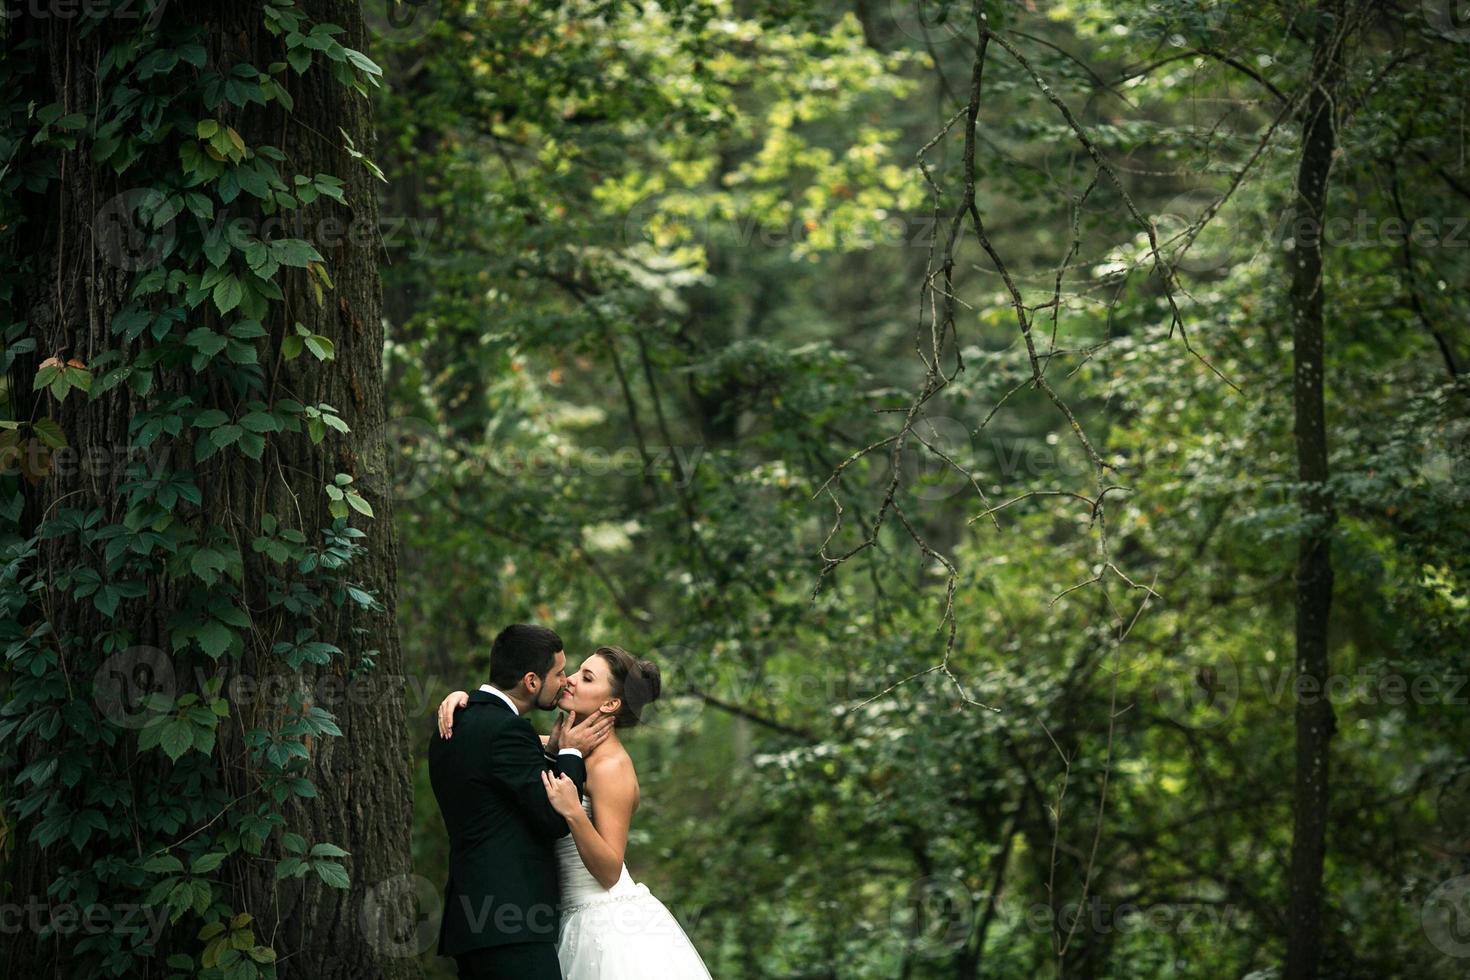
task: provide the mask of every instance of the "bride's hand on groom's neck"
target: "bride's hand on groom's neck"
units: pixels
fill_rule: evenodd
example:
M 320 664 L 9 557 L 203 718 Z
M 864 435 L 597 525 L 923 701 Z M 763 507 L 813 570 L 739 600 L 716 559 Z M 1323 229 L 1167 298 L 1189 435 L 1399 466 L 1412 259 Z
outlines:
M 438 708 L 437 715 L 438 730 L 440 737 L 447 740 L 452 736 L 453 718 L 454 712 L 468 704 L 469 697 L 466 691 L 454 691 L 447 696 Z

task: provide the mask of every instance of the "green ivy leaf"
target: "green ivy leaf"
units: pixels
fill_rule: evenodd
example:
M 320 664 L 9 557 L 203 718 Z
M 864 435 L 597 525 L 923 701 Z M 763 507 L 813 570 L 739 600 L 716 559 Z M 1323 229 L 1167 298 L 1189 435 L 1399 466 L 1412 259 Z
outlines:
M 190 873 L 196 875 L 209 873 L 219 868 L 227 856 L 224 852 L 209 852 L 195 859 L 190 866 Z
M 185 338 L 185 343 L 201 353 L 211 357 L 225 347 L 227 341 L 224 337 L 207 327 L 200 327 L 191 331 Z M 218 290 L 216 290 L 216 301 L 218 302 Z
M 226 556 L 211 548 L 201 547 L 196 550 L 191 558 L 191 571 L 208 585 L 213 585 L 218 579 L 220 574 L 227 566 Z
M 216 307 L 221 314 L 227 313 L 238 306 L 243 296 L 243 288 L 238 278 L 232 272 L 214 286 L 213 297 Z
M 307 863 L 301 858 L 284 858 L 276 864 L 275 875 L 278 881 L 288 877 L 300 877 L 307 869 Z
M 154 874 L 177 873 L 182 872 L 184 867 L 180 859 L 170 854 L 161 854 L 148 858 L 142 866 L 144 871 Z
M 163 725 L 159 737 L 159 744 L 172 761 L 177 761 L 193 744 L 193 732 L 192 727 L 188 722 L 180 720 L 174 720 Z
M 58 421 L 51 418 L 42 418 L 32 424 L 32 429 L 36 436 L 47 446 L 54 449 L 58 449 L 69 445 Z
M 253 433 L 247 432 L 240 437 L 239 443 L 240 450 L 249 458 L 256 461 L 261 460 L 265 446 L 265 440 L 263 436 Z
M 231 445 L 239 439 L 245 430 L 239 424 L 225 424 L 213 430 L 211 438 L 215 445 L 221 449 Z
M 201 626 L 195 634 L 201 647 L 212 659 L 217 660 L 230 648 L 235 636 L 234 632 L 227 626 L 215 620 L 209 620 Z
M 345 889 L 350 888 L 350 880 L 346 869 L 340 864 L 328 861 L 313 861 L 311 865 L 323 882 L 334 888 Z
M 240 340 L 248 340 L 268 336 L 268 331 L 256 320 L 243 320 L 228 328 L 229 335 Z
M 318 335 L 313 335 L 304 339 L 305 346 L 323 362 L 333 359 L 334 355 L 334 344 L 325 337 Z
M 270 243 L 271 255 L 282 265 L 305 269 L 310 262 L 324 262 L 323 258 L 311 244 L 302 239 L 285 239 Z

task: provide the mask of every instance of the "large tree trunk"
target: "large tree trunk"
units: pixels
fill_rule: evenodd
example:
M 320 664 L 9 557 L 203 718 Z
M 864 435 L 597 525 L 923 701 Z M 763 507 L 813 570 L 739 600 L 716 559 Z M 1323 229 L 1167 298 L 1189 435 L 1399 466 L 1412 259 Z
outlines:
M 1295 438 L 1299 479 L 1302 484 L 1301 514 L 1304 526 L 1299 542 L 1296 571 L 1295 630 L 1296 663 L 1294 824 L 1290 876 L 1285 980 L 1316 980 L 1322 952 L 1323 869 L 1329 813 L 1329 762 L 1336 717 L 1326 691 L 1329 670 L 1328 639 L 1333 577 L 1329 542 L 1336 515 L 1326 485 L 1329 473 L 1325 412 L 1323 236 L 1330 174 L 1336 143 L 1337 95 L 1341 79 L 1345 0 L 1325 0 L 1319 7 L 1310 86 L 1303 115 L 1303 138 L 1297 178 L 1289 301 L 1293 333 Z
M 313 741 L 308 772 L 319 794 L 289 807 L 286 826 L 312 843 L 331 842 L 349 851 L 350 889 L 329 888 L 314 874 L 277 883 L 271 859 L 281 854 L 277 838 L 266 844 L 265 860 L 231 859 L 220 869 L 226 903 L 254 915 L 259 940 L 276 949 L 281 976 L 348 978 L 416 976 L 424 939 L 402 941 L 414 885 L 410 854 L 412 764 L 402 700 L 403 667 L 396 629 L 396 544 L 383 433 L 381 292 L 376 268 L 380 242 L 374 179 L 345 149 L 339 126 L 371 157 L 374 136 L 369 100 L 333 78 L 318 60 L 306 74 L 286 73 L 295 108 L 247 106 L 233 122 L 248 146 L 275 145 L 287 155 L 281 172 L 343 177 L 346 208 L 323 197 L 288 219 L 287 234 L 312 241 L 325 259 L 335 287 L 318 306 L 302 270 L 282 270 L 285 303 L 273 303 L 257 346 L 270 398 L 333 405 L 352 432 L 331 432 L 316 446 L 304 434 L 270 433 L 260 462 L 226 451 L 195 464 L 192 432 L 155 442 L 141 455 L 150 468 L 193 470 L 204 500 L 198 508 L 181 501 L 174 517 L 201 531 L 225 529 L 243 557 L 242 603 L 253 615 L 242 656 L 224 658 L 230 674 L 262 685 L 233 701 L 213 753 L 233 794 L 242 798 L 256 785 L 242 742 L 243 731 L 282 717 L 287 707 L 266 693 L 272 678 L 301 682 L 311 702 L 332 711 L 342 734 Z M 236 417 L 243 397 L 210 374 L 156 364 L 154 393 L 141 398 L 125 383 L 93 401 L 77 391 L 60 403 L 30 389 L 38 361 L 54 354 L 88 363 L 122 342 L 109 328 L 137 271 L 136 256 L 121 261 L 103 223 L 133 220 L 123 197 L 137 182 L 91 162 L 89 139 L 59 156 L 59 178 L 27 200 L 25 253 L 33 257 L 37 273 L 19 303 L 40 349 L 17 363 L 10 382 L 18 418 L 54 417 L 75 449 L 127 450 L 130 417 L 182 392 Z M 382 608 L 370 613 L 353 603 L 323 605 L 311 625 L 347 657 L 292 672 L 271 648 L 302 624 L 267 607 L 265 559 L 250 546 L 268 512 L 318 546 L 332 519 L 323 487 L 339 472 L 350 474 L 376 514 L 370 521 L 353 514 L 365 550 L 349 563 L 351 583 L 377 596 Z M 57 101 L 90 119 L 112 96 L 116 79 L 98 82 L 99 57 L 137 22 L 112 17 L 84 37 L 84 20 L 27 4 L 8 25 L 8 54 L 29 38 L 40 42 L 39 69 L 26 81 L 38 106 Z M 209 67 L 284 61 L 282 41 L 265 31 L 260 5 L 229 0 L 193 0 L 164 7 L 161 27 L 205 24 Z M 120 522 L 128 507 L 116 489 L 128 477 L 122 464 L 94 468 L 62 465 L 26 490 L 22 534 L 63 508 L 104 508 L 104 522 Z M 118 614 L 140 643 L 170 651 L 166 622 L 196 581 L 159 574 L 148 578 L 149 596 L 122 602 Z M 75 937 L 6 936 L 5 976 L 70 976 Z M 107 626 L 91 601 L 53 588 L 30 614 L 85 648 Z M 44 895 L 67 856 L 28 843 L 29 822 L 19 824 L 7 877 L 15 895 Z M 345 26 L 341 44 L 366 49 L 359 5 L 351 0 L 297 0 L 310 21 Z M 298 320 L 335 343 L 335 361 L 280 358 L 281 344 Z M 131 732 L 100 762 L 145 774 L 170 763 L 157 752 L 139 753 Z M 40 569 L 57 569 L 90 562 L 75 534 L 41 542 Z M 198 955 L 198 920 L 188 915 L 165 935 L 161 948 Z M 176 143 L 157 148 L 156 167 L 177 166 Z M 347 680 L 370 649 L 376 664 L 363 680 Z M 179 694 L 193 689 L 192 663 L 176 676 Z M 194 311 L 200 323 L 219 322 L 208 304 Z M 78 694 L 90 698 L 90 676 L 82 676 Z

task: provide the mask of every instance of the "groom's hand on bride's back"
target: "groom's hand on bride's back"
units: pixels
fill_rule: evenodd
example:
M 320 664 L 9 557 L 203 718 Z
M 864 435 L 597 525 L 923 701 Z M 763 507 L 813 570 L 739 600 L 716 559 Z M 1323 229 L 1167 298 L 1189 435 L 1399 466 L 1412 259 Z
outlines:
M 615 720 L 613 716 L 599 713 L 591 715 L 574 725 L 566 725 L 559 722 L 560 734 L 559 749 L 577 749 L 585 755 L 607 738 L 613 727 Z

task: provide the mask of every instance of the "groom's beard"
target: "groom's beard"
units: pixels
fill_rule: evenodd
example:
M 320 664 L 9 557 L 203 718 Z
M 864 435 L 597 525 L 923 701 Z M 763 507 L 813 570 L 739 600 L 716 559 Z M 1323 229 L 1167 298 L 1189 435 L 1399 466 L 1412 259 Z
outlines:
M 546 694 L 549 689 L 549 685 L 543 685 L 537 693 L 533 702 L 538 709 L 545 710 L 554 710 L 560 700 L 562 689 L 558 688 L 555 693 L 551 698 L 550 703 L 545 703 L 544 699 Z

